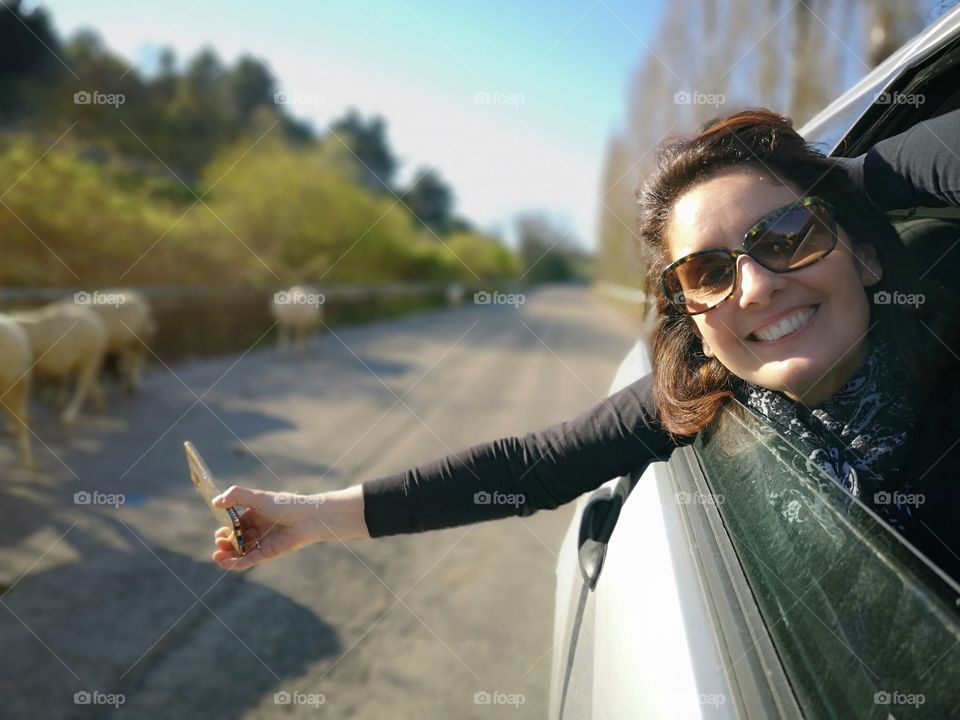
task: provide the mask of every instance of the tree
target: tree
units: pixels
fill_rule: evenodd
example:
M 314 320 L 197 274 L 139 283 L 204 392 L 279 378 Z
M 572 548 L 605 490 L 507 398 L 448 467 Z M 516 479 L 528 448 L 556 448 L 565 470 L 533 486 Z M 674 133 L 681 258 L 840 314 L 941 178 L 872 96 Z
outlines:
M 249 121 L 256 109 L 261 106 L 271 106 L 274 102 L 274 95 L 276 88 L 276 80 L 263 63 L 251 57 L 242 57 L 230 72 L 227 81 L 230 87 L 230 91 L 238 117 L 243 122 Z
M 538 214 L 524 214 L 517 219 L 516 224 L 522 266 L 525 267 L 520 278 L 532 282 L 562 282 L 576 279 L 580 276 L 578 265 L 582 266 L 584 255 L 575 249 L 565 231 L 558 229 L 546 216 Z
M 356 111 L 351 109 L 345 116 L 331 124 L 330 132 L 336 140 L 346 145 L 351 151 L 358 166 L 360 183 L 370 191 L 377 194 L 385 194 L 391 192 L 397 163 L 386 137 L 386 124 L 382 117 L 377 116 L 364 121 Z
M 38 87 L 46 87 L 59 72 L 66 72 L 47 48 L 59 53 L 59 43 L 53 31 L 47 13 L 39 8 L 28 14 L 23 13 L 21 0 L 11 0 L 0 4 L 0 117 L 13 119 L 29 115 L 45 102 L 44 94 L 37 91 Z
M 0 7 L 0 80 L 36 73 L 56 60 L 44 45 L 56 52 L 59 45 L 46 12 L 40 7 L 27 14 L 23 13 L 21 0 L 7 0 Z
M 440 177 L 434 169 L 425 169 L 419 171 L 414 182 L 402 195 L 402 200 L 420 224 L 438 234 L 446 234 L 450 229 L 452 221 L 451 215 L 454 199 L 451 189 Z

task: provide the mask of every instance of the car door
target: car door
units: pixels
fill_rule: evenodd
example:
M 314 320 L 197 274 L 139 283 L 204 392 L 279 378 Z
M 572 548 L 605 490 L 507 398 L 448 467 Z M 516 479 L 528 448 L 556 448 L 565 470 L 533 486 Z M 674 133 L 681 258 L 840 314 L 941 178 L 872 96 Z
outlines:
M 669 718 L 800 717 L 791 693 L 722 527 L 716 504 L 689 448 L 675 452 L 669 463 L 654 463 L 642 474 L 613 480 L 578 501 L 577 516 L 563 541 L 558 570 L 550 718 Z M 650 372 L 645 348 L 638 343 L 622 365 L 612 391 Z

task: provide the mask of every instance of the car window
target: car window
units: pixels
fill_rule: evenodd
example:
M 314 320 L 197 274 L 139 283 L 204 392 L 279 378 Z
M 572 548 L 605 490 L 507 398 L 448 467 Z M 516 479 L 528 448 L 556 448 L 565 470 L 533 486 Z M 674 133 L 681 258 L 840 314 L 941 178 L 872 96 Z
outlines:
M 904 45 L 816 116 L 808 121 L 799 131 L 803 137 L 831 155 L 850 155 L 854 144 L 848 141 L 866 139 L 863 132 L 852 132 L 855 126 L 872 123 L 866 116 L 878 117 L 891 110 L 899 113 L 901 102 L 894 93 L 896 84 L 906 75 L 913 75 L 917 66 L 926 64 L 938 54 L 950 54 L 944 47 L 955 41 L 960 23 L 960 8 L 944 6 L 938 20 Z M 913 92 L 923 92 L 921 103 L 934 100 L 936 96 L 916 87 Z M 913 115 L 917 115 L 917 105 L 904 105 Z M 890 123 L 886 120 L 881 124 L 889 129 Z M 859 154 L 861 150 L 852 151 L 852 155 Z M 880 138 L 874 137 L 869 142 L 875 142 Z M 930 78 L 924 78 L 926 84 Z
M 841 141 L 875 100 L 877 95 L 888 80 L 883 76 L 866 89 L 863 93 L 851 98 L 841 107 L 833 109 L 828 117 L 818 118 L 816 123 L 812 122 L 799 130 L 806 140 L 823 152 L 829 154 L 837 150 Z
M 960 664 L 960 587 L 835 482 L 810 474 L 803 456 L 741 404 L 730 402 L 711 427 L 701 433 L 693 446 L 766 625 L 804 713 L 810 717 L 952 717 L 960 705 L 960 686 L 955 682 Z

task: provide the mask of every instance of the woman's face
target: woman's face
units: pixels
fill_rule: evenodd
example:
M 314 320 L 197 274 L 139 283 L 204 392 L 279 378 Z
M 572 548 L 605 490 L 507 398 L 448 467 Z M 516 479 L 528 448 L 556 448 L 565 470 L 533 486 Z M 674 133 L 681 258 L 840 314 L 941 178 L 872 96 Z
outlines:
M 828 256 L 805 268 L 787 273 L 772 273 L 747 256 L 738 256 L 738 282 L 734 294 L 718 307 L 691 318 L 707 356 L 717 358 L 730 372 L 751 383 L 778 391 L 811 407 L 819 404 L 839 390 L 856 371 L 866 354 L 870 312 L 865 287 L 878 283 L 882 272 L 873 247 L 868 242 L 854 247 L 841 228 L 836 247 Z M 698 184 L 680 196 L 669 217 L 666 232 L 671 260 L 699 250 L 718 247 L 740 248 L 745 233 L 760 217 L 803 196 L 794 188 L 752 169 L 727 170 Z M 775 328 L 780 333 L 797 323 L 803 321 L 798 328 L 774 340 L 761 338 Z M 780 323 L 791 317 L 790 326 Z

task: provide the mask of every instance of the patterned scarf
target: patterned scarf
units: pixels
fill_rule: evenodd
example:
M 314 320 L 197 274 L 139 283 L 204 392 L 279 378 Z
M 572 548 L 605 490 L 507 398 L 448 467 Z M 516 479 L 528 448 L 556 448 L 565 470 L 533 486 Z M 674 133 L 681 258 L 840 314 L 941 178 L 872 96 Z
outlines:
M 918 499 L 912 488 L 908 474 L 913 440 L 909 432 L 919 416 L 917 398 L 921 397 L 919 386 L 892 352 L 886 339 L 875 339 L 859 370 L 837 393 L 814 409 L 810 409 L 778 392 L 744 382 L 740 384 L 736 394 L 743 404 L 768 420 L 787 442 L 802 453 L 806 463 L 805 471 L 832 480 L 869 507 L 900 532 L 909 534 L 913 524 L 912 519 Z

